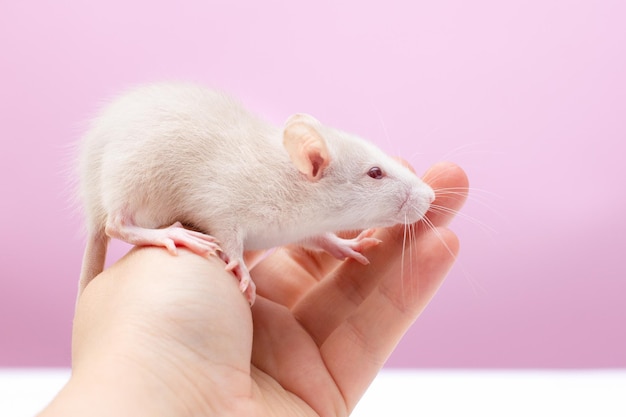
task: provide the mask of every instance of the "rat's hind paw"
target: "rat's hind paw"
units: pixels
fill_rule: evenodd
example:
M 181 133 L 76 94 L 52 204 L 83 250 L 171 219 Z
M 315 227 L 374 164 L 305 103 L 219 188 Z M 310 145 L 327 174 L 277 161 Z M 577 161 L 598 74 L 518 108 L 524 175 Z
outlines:
M 141 246 L 158 246 L 165 247 L 173 255 L 177 254 L 176 246 L 184 246 L 199 255 L 206 257 L 217 254 L 215 253 L 221 249 L 218 243 L 214 237 L 196 231 L 185 229 L 179 221 L 168 227 L 160 229 L 153 229 L 143 228 L 136 225 L 129 219 L 123 216 L 117 216 L 106 225 L 106 233 L 111 237 L 119 239 L 131 244 Z

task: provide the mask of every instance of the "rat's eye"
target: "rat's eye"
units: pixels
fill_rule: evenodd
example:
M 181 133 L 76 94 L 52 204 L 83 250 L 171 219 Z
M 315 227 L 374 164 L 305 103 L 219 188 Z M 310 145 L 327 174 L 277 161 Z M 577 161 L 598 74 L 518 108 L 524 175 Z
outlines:
M 369 176 L 374 179 L 379 179 L 383 178 L 384 175 L 382 170 L 378 167 L 372 167 L 368 172 L 368 176 Z

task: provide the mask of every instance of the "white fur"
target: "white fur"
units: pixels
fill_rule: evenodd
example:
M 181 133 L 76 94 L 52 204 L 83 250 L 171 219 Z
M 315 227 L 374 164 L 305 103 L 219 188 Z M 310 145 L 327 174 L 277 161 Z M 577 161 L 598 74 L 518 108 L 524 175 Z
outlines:
M 218 238 L 226 252 L 240 250 L 242 244 L 245 249 L 262 249 L 297 241 L 326 232 L 362 229 L 417 221 L 424 215 L 434 196 L 433 191 L 415 175 L 373 145 L 353 135 L 319 124 L 316 128 L 326 142 L 331 160 L 318 181 L 312 182 L 296 169 L 282 143 L 283 130 L 266 123 L 248 112 L 234 100 L 220 93 L 189 84 L 158 84 L 141 87 L 124 95 L 107 107 L 93 123 L 82 144 L 79 158 L 80 192 L 85 209 L 90 236 L 102 236 L 108 217 L 117 213 L 127 213 L 139 227 L 161 228 L 177 221 Z M 373 165 L 384 170 L 385 178 L 373 179 L 366 174 Z

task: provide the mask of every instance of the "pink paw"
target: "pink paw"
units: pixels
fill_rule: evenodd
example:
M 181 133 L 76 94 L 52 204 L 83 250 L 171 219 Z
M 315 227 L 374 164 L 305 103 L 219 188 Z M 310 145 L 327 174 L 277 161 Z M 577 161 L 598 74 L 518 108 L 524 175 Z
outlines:
M 366 229 L 353 239 L 344 239 L 332 234 L 327 234 L 317 237 L 313 241 L 316 245 L 338 259 L 342 259 L 351 258 L 365 265 L 369 264 L 369 261 L 361 252 L 382 242 L 379 239 L 371 237 L 374 233 L 376 229 Z
M 135 225 L 133 221 L 127 217 L 121 216 L 116 216 L 106 225 L 106 232 L 110 237 L 117 238 L 131 244 L 139 246 L 157 246 L 164 247 L 173 255 L 177 254 L 177 245 L 186 247 L 195 253 L 202 256 L 213 255 L 220 249 L 217 240 L 213 237 L 200 232 L 186 229 L 179 221 L 168 227 L 159 229 L 153 229 L 145 228 Z
M 239 289 L 245 296 L 251 307 L 254 303 L 256 298 L 256 286 L 252 280 L 249 272 L 243 261 L 237 260 L 230 260 L 227 255 L 220 251 L 220 256 L 227 264 L 225 268 L 227 271 L 232 272 L 239 281 Z
M 195 253 L 201 255 L 214 254 L 221 249 L 216 239 L 209 235 L 184 228 L 180 222 L 177 222 L 172 225 L 164 229 L 157 229 L 164 231 L 161 240 L 162 245 L 166 247 L 170 253 L 175 254 L 177 253 L 176 245 L 187 247 Z

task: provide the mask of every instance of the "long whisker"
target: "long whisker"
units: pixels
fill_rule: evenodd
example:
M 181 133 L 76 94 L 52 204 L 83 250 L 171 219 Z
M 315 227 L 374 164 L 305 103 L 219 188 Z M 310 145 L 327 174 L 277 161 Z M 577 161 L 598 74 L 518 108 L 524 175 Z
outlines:
M 407 216 L 406 212 L 404 217 L 405 217 L 403 233 L 402 251 L 401 258 L 401 262 L 400 281 L 403 295 L 405 290 L 404 285 L 405 276 L 404 273 L 405 263 L 405 259 L 407 236 Z
M 497 194 L 488 192 L 473 188 L 462 188 L 460 187 L 456 189 L 450 188 L 437 188 L 433 190 L 437 196 L 446 196 L 450 195 L 457 196 L 470 199 L 476 199 L 477 201 L 481 201 L 489 199 L 501 199 Z
M 487 292 L 485 289 L 471 273 L 466 269 L 462 263 L 458 262 L 458 257 L 445 242 L 441 234 L 430 220 L 426 216 L 422 220 L 427 227 L 433 232 L 442 243 L 445 247 L 447 251 L 453 258 L 455 262 L 461 270 L 462 274 L 467 278 L 475 295 L 478 294 L 479 290 L 483 293 Z
M 451 209 L 447 207 L 433 204 L 430 208 L 430 211 L 437 213 L 450 214 L 468 221 L 471 223 L 480 227 L 484 230 L 493 234 L 498 234 L 498 231 L 484 222 L 478 219 L 463 212 L 457 210 Z
M 456 262 L 457 258 L 457 257 L 451 249 L 447 244 L 443 238 L 443 237 L 431 220 L 426 217 L 423 217 L 422 220 L 425 224 L 437 237 L 442 243 L 446 249 L 446 250 Z
M 422 155 L 425 153 L 420 151 L 415 151 L 407 158 L 406 159 L 408 162 L 412 164 L 412 163 L 416 158 L 418 155 Z
M 500 197 L 498 194 L 491 191 L 474 187 L 448 187 L 444 188 L 438 188 L 437 191 L 447 191 L 460 192 L 458 193 L 464 192 L 469 194 L 470 190 L 473 193 L 477 192 L 486 194 L 491 195 L 495 197 Z
M 478 294 L 479 290 L 483 293 L 487 292 L 483 286 L 479 282 L 465 267 L 462 263 L 458 262 L 458 257 L 445 242 L 442 235 L 431 220 L 424 216 L 421 220 L 426 227 L 433 232 L 442 243 L 445 247 L 447 251 L 453 258 L 455 262 L 461 270 L 462 274 L 466 277 L 472 288 L 474 294 Z M 455 210 L 444 207 L 438 207 L 441 209 L 447 209 L 451 213 L 458 215 L 459 213 Z
M 460 187 L 458 188 L 448 188 L 436 189 L 434 190 L 436 197 L 459 197 L 459 199 L 466 199 L 475 202 L 488 209 L 494 213 L 500 215 L 500 213 L 493 207 L 493 203 L 486 197 L 492 198 L 499 197 L 497 194 L 479 189 Z
M 414 261 L 413 254 L 413 248 L 414 242 L 416 238 L 415 229 L 415 225 L 410 223 L 409 228 L 409 233 L 410 239 L 409 244 L 410 248 L 410 273 L 412 277 L 414 273 L 413 268 Z M 412 284 L 410 289 L 411 291 L 415 291 L 416 289 Z M 416 281 L 415 280 L 416 286 L 418 281 Z M 413 280 L 410 282 L 413 283 Z
M 403 239 L 401 261 L 401 277 L 400 275 L 401 282 L 402 294 L 414 294 L 416 290 L 415 285 L 417 285 L 418 281 L 413 279 L 414 277 L 413 262 L 414 262 L 413 249 L 414 239 L 416 238 L 415 233 L 415 225 L 407 222 L 407 216 L 405 213 L 405 217 L 403 233 Z M 407 249 L 408 251 L 408 263 L 405 263 L 406 255 Z M 408 264 L 408 277 L 405 273 L 405 269 Z M 403 304 L 408 301 L 403 297 Z M 407 248 L 408 243 L 408 250 Z

